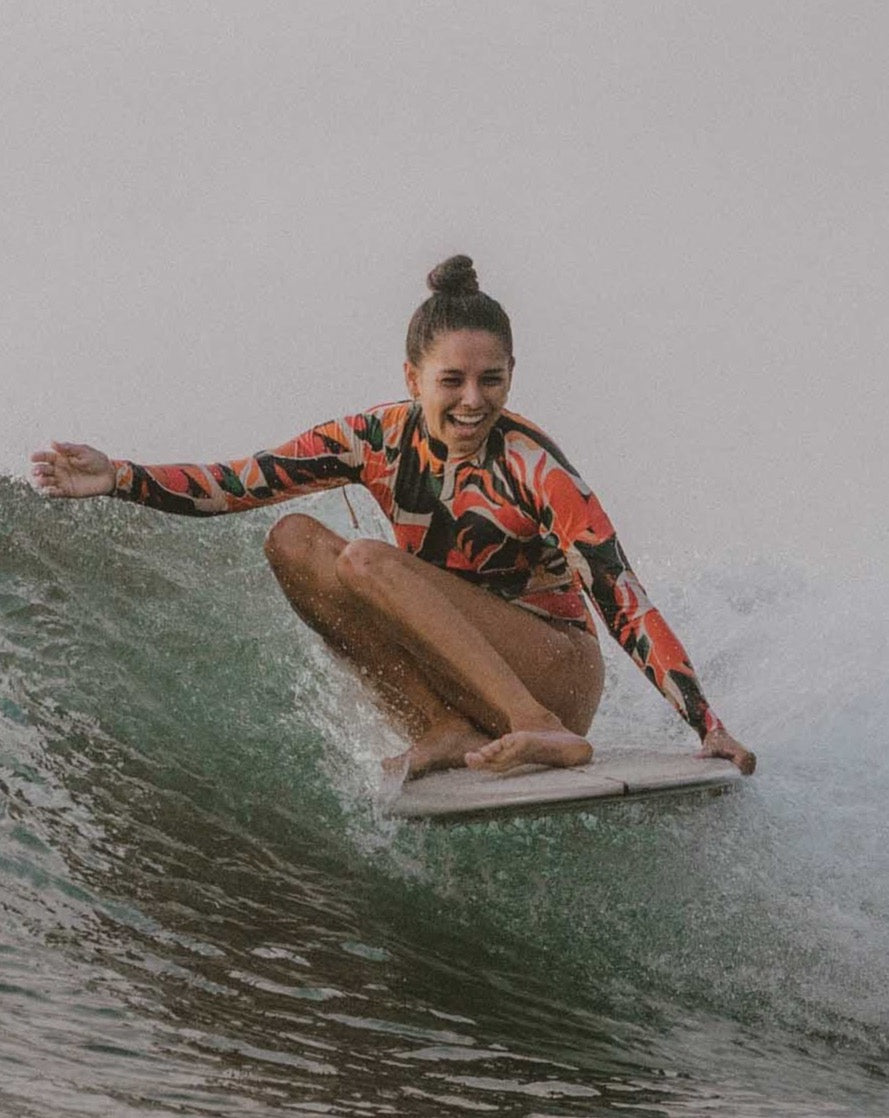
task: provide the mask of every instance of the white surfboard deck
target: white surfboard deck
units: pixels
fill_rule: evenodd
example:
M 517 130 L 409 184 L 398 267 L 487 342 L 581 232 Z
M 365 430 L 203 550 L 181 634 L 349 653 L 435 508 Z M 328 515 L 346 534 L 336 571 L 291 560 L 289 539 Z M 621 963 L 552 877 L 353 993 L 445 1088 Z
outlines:
M 730 761 L 713 758 L 699 758 L 690 753 L 665 753 L 634 749 L 597 752 L 594 763 L 568 768 L 524 767 L 502 774 L 459 769 L 435 772 L 405 783 L 383 806 L 389 817 L 446 822 L 499 818 L 521 814 L 548 814 L 555 811 L 582 811 L 600 803 L 656 794 L 702 791 L 726 791 L 743 776 Z

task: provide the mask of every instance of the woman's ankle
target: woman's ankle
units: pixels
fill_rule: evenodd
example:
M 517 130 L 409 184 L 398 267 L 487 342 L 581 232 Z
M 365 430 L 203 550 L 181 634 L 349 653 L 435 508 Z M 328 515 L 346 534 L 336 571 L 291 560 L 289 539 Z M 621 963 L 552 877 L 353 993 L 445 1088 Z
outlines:
M 563 731 L 567 729 L 559 718 L 551 711 L 539 704 L 534 705 L 517 712 L 508 719 L 509 733 L 540 730 L 551 731 Z

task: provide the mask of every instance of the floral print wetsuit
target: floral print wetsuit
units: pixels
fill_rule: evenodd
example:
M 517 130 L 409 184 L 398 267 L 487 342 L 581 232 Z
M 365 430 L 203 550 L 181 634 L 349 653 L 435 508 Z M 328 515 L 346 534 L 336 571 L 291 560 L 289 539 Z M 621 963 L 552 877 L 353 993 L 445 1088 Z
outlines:
M 706 701 L 685 650 L 650 601 L 629 564 L 609 520 L 598 501 L 547 434 L 519 415 L 504 410 L 483 447 L 473 457 L 451 458 L 445 445 L 428 434 L 419 404 L 408 401 L 383 405 L 314 427 L 280 447 L 232 462 L 207 465 L 147 466 L 117 460 L 114 495 L 171 513 L 206 516 L 243 510 L 351 483 L 366 486 L 390 521 L 399 547 L 544 617 L 596 631 L 587 606 L 588 595 L 612 635 L 701 738 L 720 724 Z

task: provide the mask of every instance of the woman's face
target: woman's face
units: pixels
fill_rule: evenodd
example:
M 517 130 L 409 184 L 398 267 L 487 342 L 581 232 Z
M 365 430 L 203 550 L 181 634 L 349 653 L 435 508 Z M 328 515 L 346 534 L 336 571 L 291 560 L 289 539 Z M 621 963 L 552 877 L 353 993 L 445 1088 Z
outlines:
M 429 434 L 445 444 L 451 457 L 470 457 L 483 445 L 507 401 L 515 358 L 507 354 L 500 339 L 486 330 L 458 330 L 438 335 L 417 366 L 407 361 L 404 367 L 407 386 L 411 395 L 421 405 Z

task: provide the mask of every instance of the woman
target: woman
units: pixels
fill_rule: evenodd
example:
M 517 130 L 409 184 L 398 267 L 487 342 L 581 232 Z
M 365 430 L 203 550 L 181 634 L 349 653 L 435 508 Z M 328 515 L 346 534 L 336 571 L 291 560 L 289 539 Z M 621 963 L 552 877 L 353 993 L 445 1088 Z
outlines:
M 505 410 L 514 366 L 511 325 L 500 304 L 480 291 L 471 259 L 458 255 L 438 266 L 427 279 L 433 294 L 414 312 L 408 331 L 404 371 L 410 399 L 314 427 L 278 449 L 226 464 L 147 467 L 111 459 L 89 447 L 60 443 L 33 456 L 35 481 L 51 497 L 115 496 L 168 512 L 201 516 L 240 511 L 350 482 L 366 485 L 392 523 L 398 547 L 374 540 L 345 540 L 308 515 L 289 514 L 271 528 L 265 553 L 284 592 L 300 617 L 360 670 L 409 737 L 411 748 L 390 763 L 416 776 L 432 768 L 462 766 L 501 771 L 529 762 L 565 767 L 590 761 L 593 749 L 586 738 L 602 692 L 603 664 L 587 599 L 588 594 L 612 634 L 703 740 L 702 754 L 727 758 L 749 774 L 756 758 L 730 736 L 709 707 L 684 649 L 645 596 L 598 501 L 549 438 L 526 419 Z

